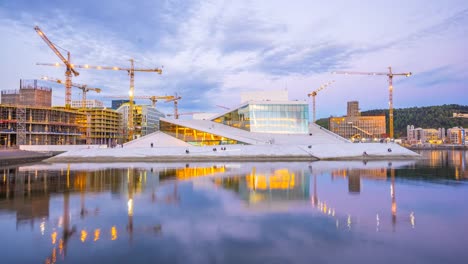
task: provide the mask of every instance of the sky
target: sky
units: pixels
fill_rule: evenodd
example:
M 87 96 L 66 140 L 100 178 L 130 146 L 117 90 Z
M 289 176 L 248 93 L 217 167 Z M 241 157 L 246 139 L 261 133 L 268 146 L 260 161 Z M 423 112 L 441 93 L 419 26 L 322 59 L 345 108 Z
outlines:
M 38 79 L 44 76 L 64 79 L 64 68 L 35 65 L 39 62 L 53 63 L 61 61 L 33 29 L 38 25 L 53 43 L 70 52 L 72 63 L 107 66 L 130 67 L 129 59 L 134 58 L 136 68 L 163 68 L 163 74 L 140 72 L 135 73 L 135 95 L 180 95 L 179 112 L 222 112 L 224 107 L 234 107 L 240 104 L 241 92 L 284 90 L 289 91 L 289 100 L 312 101 L 307 95 L 329 81 L 336 82 L 319 92 L 316 98 L 317 118 L 345 115 L 347 101 L 358 100 L 362 111 L 388 108 L 388 79 L 384 76 L 330 74 L 335 71 L 387 72 L 390 65 L 395 73 L 413 72 L 412 77 L 394 77 L 394 108 L 451 104 L 468 105 L 467 87 L 468 79 L 468 0 L 403 0 L 383 1 L 379 0 L 337 1 L 296 0 L 290 1 L 265 0 L 249 1 L 145 0 L 135 1 L 87 0 L 73 1 L 51 0 L 46 1 L 0 0 L 0 56 L 0 90 L 18 89 L 20 79 Z M 103 89 L 100 95 L 89 91 L 88 98 L 101 100 L 110 107 L 110 96 L 128 96 L 129 78 L 126 71 L 105 71 L 78 69 L 80 75 L 73 78 L 73 82 Z M 53 86 L 53 105 L 64 105 L 65 90 L 60 85 L 45 82 L 41 85 Z M 172 103 L 158 102 L 156 107 L 167 113 L 173 112 Z M 79 89 L 72 89 L 72 100 L 78 100 L 82 97 Z M 136 103 L 150 103 L 148 99 Z

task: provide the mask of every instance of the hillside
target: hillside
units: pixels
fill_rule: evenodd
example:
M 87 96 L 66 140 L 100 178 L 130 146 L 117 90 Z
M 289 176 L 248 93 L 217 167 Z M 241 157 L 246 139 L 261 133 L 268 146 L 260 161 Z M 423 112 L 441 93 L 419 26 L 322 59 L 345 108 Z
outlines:
M 451 104 L 451 105 L 403 108 L 394 109 L 394 126 L 395 138 L 407 135 L 406 134 L 407 125 L 414 125 L 415 127 L 428 128 L 437 128 L 442 127 L 447 129 L 456 126 L 468 127 L 468 118 L 453 118 L 453 113 L 468 113 L 468 106 Z M 370 110 L 361 112 L 361 116 L 385 115 L 387 122 L 387 130 L 388 128 L 388 109 L 378 109 L 376 110 Z M 317 119 L 317 124 L 328 129 L 328 118 L 323 118 L 318 120 Z

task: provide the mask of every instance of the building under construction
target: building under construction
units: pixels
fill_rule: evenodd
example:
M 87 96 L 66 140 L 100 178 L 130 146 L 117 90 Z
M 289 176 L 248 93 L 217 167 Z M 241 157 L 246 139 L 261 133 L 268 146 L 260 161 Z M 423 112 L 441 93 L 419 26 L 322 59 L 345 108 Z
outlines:
M 343 117 L 331 117 L 329 120 L 329 127 L 331 131 L 343 137 L 348 138 L 355 140 L 358 140 L 366 138 L 371 139 L 377 138 L 381 138 L 386 136 L 386 125 L 385 116 L 361 116 L 359 110 L 359 105 L 357 101 L 348 102 L 348 111 L 347 116 Z
M 115 111 L 116 110 L 101 108 L 88 108 L 77 110 L 83 114 L 81 119 L 78 121 L 82 135 L 80 142 L 82 144 L 105 144 L 109 146 L 123 143 L 122 138 L 122 114 Z
M 104 108 L 68 109 L 64 107 L 51 107 L 52 92 L 51 88 L 38 85 L 37 80 L 21 80 L 19 90 L 1 91 L 2 98 L 0 106 L 0 144 L 4 147 L 9 147 L 23 145 L 49 145 L 72 144 L 104 144 L 111 145 L 117 143 L 122 143 L 122 119 L 121 114 L 113 110 Z
M 1 103 L 5 105 L 17 105 L 39 107 L 51 107 L 52 91 L 50 87 L 39 86 L 36 80 L 20 80 L 20 90 L 7 90 L 1 91 Z
M 22 145 L 49 145 L 72 144 L 76 144 L 81 136 L 79 120 L 83 118 L 83 114 L 76 111 L 63 109 L 39 107 L 4 105 L 0 105 L 0 145 L 8 147 Z

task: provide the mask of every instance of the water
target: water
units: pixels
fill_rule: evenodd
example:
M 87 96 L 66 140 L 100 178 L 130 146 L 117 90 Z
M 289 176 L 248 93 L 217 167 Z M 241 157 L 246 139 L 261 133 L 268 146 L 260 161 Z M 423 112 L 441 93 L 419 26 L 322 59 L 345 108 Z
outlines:
M 398 161 L 282 163 L 216 163 L 160 164 L 154 163 L 38 164 L 2 169 L 0 188 L 0 263 L 269 263 L 467 263 L 468 178 L 467 153 L 460 151 L 421 152 L 425 159 L 416 161 Z

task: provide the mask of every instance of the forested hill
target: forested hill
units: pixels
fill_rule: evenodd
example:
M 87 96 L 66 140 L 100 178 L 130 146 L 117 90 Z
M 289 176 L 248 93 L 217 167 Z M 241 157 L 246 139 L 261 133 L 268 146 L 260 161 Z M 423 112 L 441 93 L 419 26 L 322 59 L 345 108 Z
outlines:
M 395 137 L 406 136 L 407 125 L 414 125 L 415 127 L 428 128 L 450 128 L 456 126 L 468 127 L 468 118 L 453 118 L 453 113 L 468 113 L 468 106 L 451 104 L 451 105 L 421 107 L 417 107 L 394 109 L 394 127 Z M 362 117 L 363 116 L 385 115 L 387 122 L 387 131 L 388 129 L 388 109 L 378 109 L 376 110 L 370 110 L 361 112 Z M 328 129 L 328 118 L 318 119 L 316 123 Z

